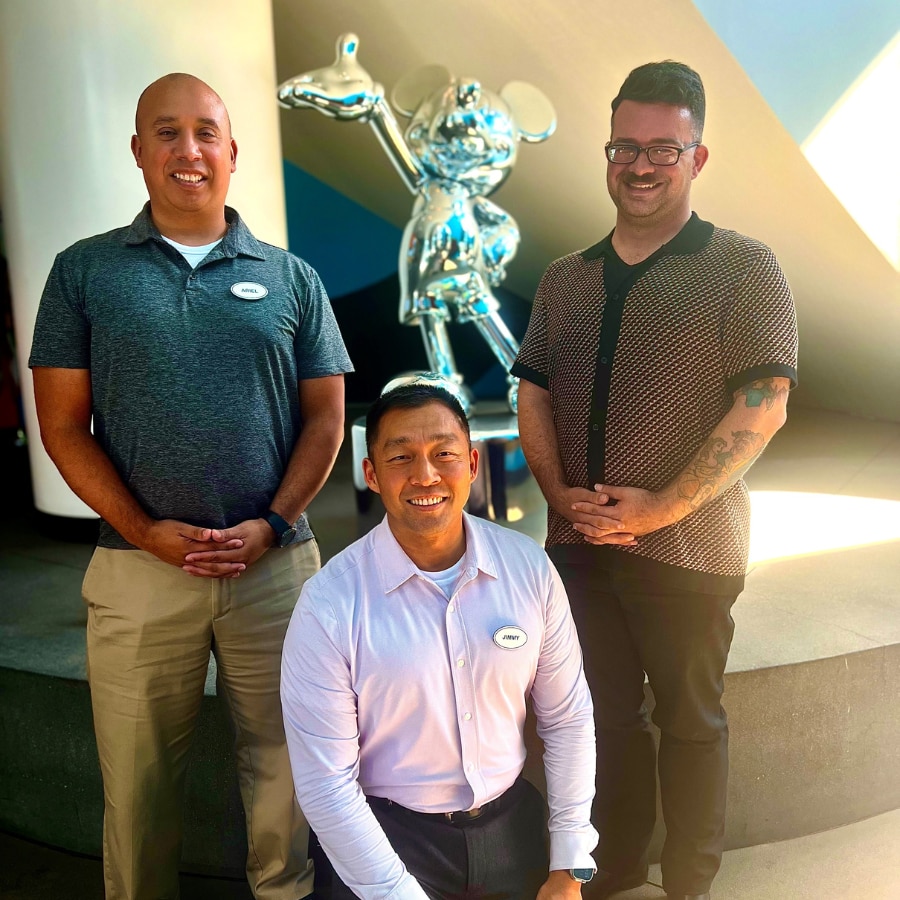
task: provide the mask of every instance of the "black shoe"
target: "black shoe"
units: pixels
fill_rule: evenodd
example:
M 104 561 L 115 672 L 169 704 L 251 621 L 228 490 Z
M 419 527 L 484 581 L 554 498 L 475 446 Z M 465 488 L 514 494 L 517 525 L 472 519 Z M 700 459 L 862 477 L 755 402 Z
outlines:
M 702 894 L 689 895 L 681 894 L 667 894 L 667 900 L 710 900 L 710 893 L 707 892 Z
M 627 873 L 616 875 L 598 869 L 593 879 L 588 884 L 584 885 L 583 895 L 590 900 L 602 900 L 615 894 L 642 886 L 646 883 L 648 875 L 648 868 L 645 864 Z

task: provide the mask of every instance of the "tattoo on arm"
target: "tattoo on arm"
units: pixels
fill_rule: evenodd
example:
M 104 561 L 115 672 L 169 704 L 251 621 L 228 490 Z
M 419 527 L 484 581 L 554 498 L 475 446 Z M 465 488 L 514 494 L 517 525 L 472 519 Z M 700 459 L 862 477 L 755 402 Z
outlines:
M 760 407 L 764 402 L 767 410 L 771 410 L 780 397 L 788 393 L 787 387 L 775 387 L 775 377 L 754 381 L 742 387 L 735 392 L 735 398 L 743 394 L 746 407 Z
M 710 436 L 678 483 L 678 496 L 687 503 L 692 511 L 713 499 L 739 480 L 743 474 L 761 454 L 766 444 L 765 435 L 752 431 L 732 431 L 732 441 L 730 445 L 723 436 Z

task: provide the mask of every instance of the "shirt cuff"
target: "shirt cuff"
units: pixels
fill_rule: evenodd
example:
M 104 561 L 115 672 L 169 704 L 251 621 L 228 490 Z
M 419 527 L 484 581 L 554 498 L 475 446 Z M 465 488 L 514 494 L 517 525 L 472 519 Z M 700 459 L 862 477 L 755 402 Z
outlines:
M 415 878 L 407 872 L 395 888 L 387 895 L 386 900 L 431 900 Z
M 549 390 L 549 378 L 542 373 L 516 360 L 510 370 L 510 374 L 521 379 L 528 381 L 546 390 Z
M 550 871 L 578 868 L 592 868 L 596 873 L 597 867 L 591 855 L 591 851 L 596 847 L 598 840 L 598 834 L 592 826 L 576 831 L 558 831 L 550 833 Z

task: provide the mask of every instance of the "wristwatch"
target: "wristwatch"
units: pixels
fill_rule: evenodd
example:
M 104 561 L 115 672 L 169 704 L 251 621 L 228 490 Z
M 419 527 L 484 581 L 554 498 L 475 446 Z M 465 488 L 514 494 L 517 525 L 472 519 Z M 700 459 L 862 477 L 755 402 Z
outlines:
M 575 868 L 567 870 L 574 880 L 583 884 L 591 881 L 594 876 L 594 870 L 591 868 Z
M 296 528 L 276 512 L 269 510 L 264 518 L 272 528 L 275 534 L 274 546 L 281 548 L 288 546 L 297 534 Z

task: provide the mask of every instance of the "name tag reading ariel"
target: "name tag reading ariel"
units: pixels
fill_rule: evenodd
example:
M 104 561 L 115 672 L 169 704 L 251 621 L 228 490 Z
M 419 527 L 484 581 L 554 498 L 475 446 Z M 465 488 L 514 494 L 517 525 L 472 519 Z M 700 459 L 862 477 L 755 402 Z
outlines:
M 242 282 L 233 284 L 230 289 L 232 294 L 238 298 L 244 300 L 253 301 L 262 299 L 268 295 L 268 289 L 261 284 L 249 282 Z
M 506 650 L 515 649 L 524 645 L 528 640 L 527 635 L 522 629 L 516 626 L 508 625 L 500 628 L 493 634 L 493 642 L 499 647 Z

